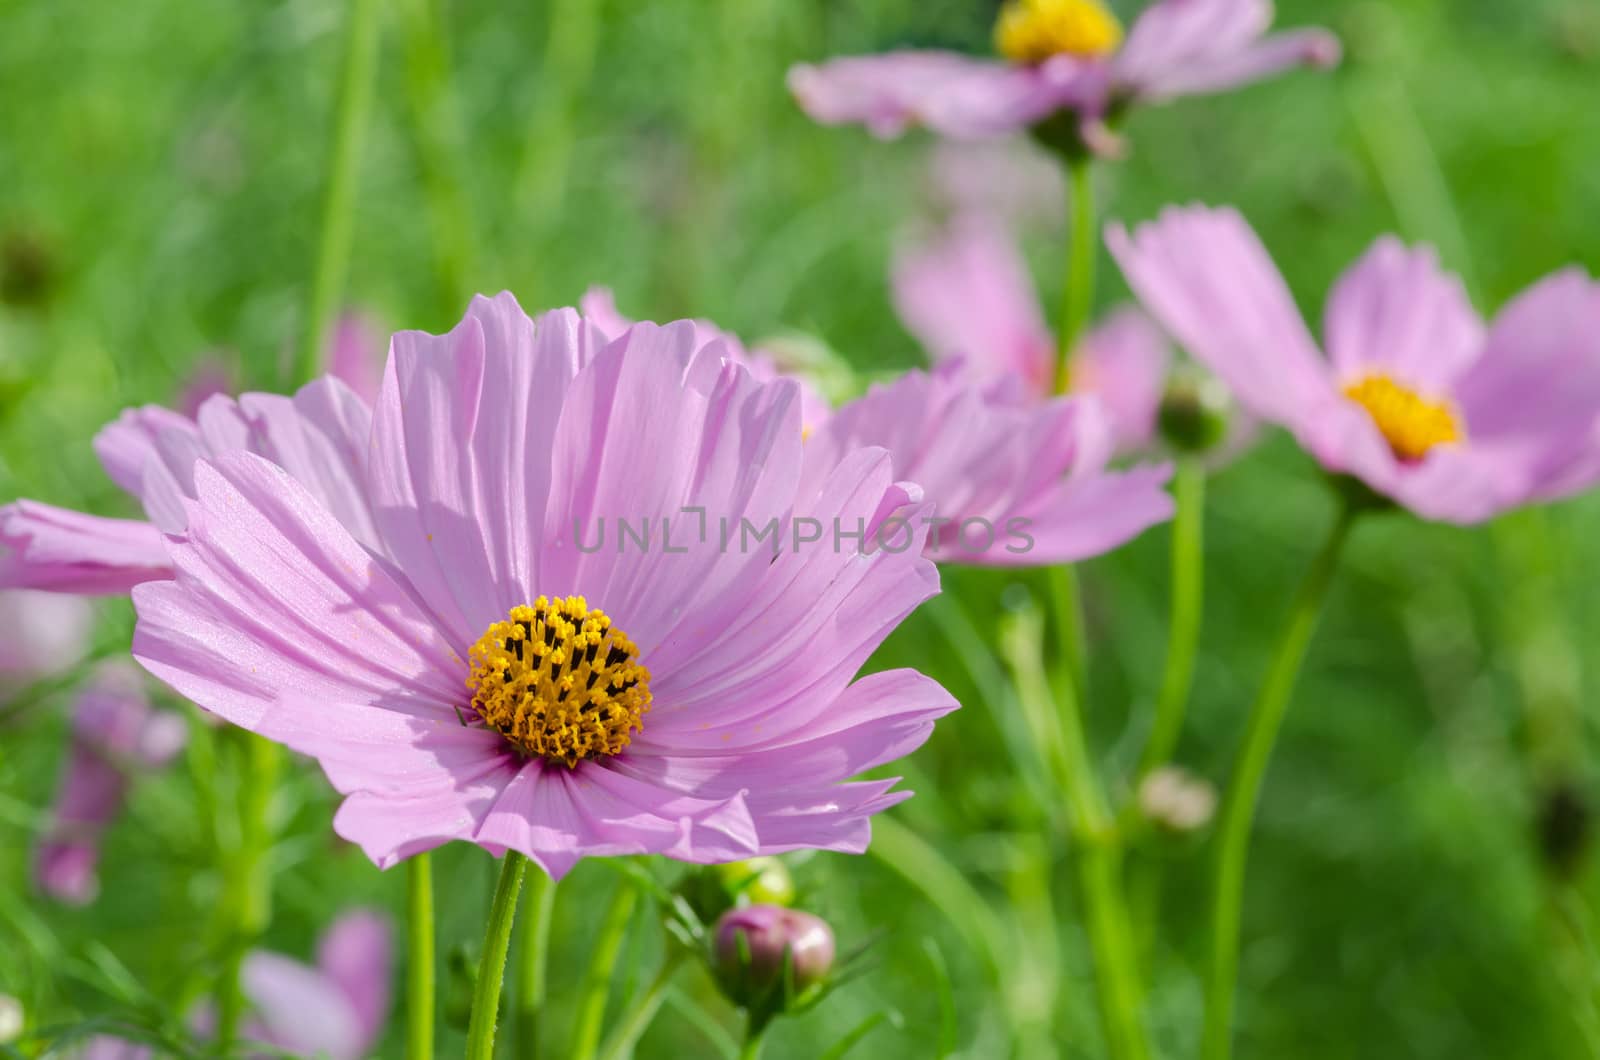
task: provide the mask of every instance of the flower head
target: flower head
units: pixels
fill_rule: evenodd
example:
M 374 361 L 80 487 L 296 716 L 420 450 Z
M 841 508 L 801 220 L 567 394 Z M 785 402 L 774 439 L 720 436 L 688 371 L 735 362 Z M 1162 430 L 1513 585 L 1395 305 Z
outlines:
M 1331 66 L 1339 60 L 1339 43 L 1329 32 L 1315 29 L 1268 34 L 1273 15 L 1271 0 L 1159 0 L 1147 7 L 1126 33 L 1101 0 L 1007 0 L 1000 12 L 994 39 L 1004 62 L 987 61 L 949 52 L 910 51 L 837 59 L 818 66 L 802 65 L 790 70 L 790 88 L 808 114 L 824 124 L 862 123 L 879 136 L 894 137 L 913 124 L 959 140 L 990 137 L 1034 126 L 1061 111 L 1073 112 L 1088 144 L 1106 143 L 1102 122 L 1124 106 L 1234 88 L 1300 65 Z
M 124 664 L 106 667 L 80 696 L 75 707 L 70 748 L 50 824 L 36 852 L 35 876 L 41 889 L 58 900 L 79 905 L 91 902 L 98 892 L 97 868 L 101 833 L 121 811 L 130 775 L 162 767 L 180 752 L 188 735 L 183 719 L 172 713 L 152 711 L 144 694 L 139 673 Z
M 1171 209 L 1132 233 L 1114 227 L 1107 238 L 1131 285 L 1164 326 L 1231 388 L 1250 412 L 1287 428 L 1329 471 L 1356 476 L 1374 491 L 1429 519 L 1472 524 L 1519 505 L 1566 495 L 1600 480 L 1600 286 L 1576 269 L 1557 273 L 1518 296 L 1486 330 L 1457 279 L 1441 271 L 1434 254 L 1385 236 L 1345 275 L 1330 294 L 1324 324 L 1326 359 L 1318 350 L 1267 253 L 1245 221 L 1233 210 Z
M 872 649 L 938 585 L 934 567 L 914 549 L 868 548 L 858 535 L 803 549 L 744 549 L 721 528 L 755 526 L 786 535 L 801 520 L 856 529 L 870 541 L 878 524 L 916 502 L 916 490 L 896 485 L 888 454 L 867 448 L 842 451 L 832 467 L 802 456 L 797 388 L 787 379 L 764 384 L 727 358 L 724 343 L 700 344 L 694 324 L 636 325 L 611 343 L 569 309 L 530 320 L 507 294 L 477 301 L 449 335 L 397 334 L 373 422 L 364 479 L 375 536 L 367 543 L 294 476 L 257 456 L 237 451 L 196 465 L 186 528 L 166 538 L 176 579 L 137 587 L 135 655 L 150 671 L 211 712 L 318 759 L 344 800 L 334 826 L 382 866 L 453 839 L 526 853 L 555 876 L 585 856 L 655 853 L 709 863 L 801 848 L 863 850 L 871 815 L 904 797 L 889 779 L 845 784 L 847 777 L 910 752 L 955 703 L 938 685 L 907 669 L 851 680 Z

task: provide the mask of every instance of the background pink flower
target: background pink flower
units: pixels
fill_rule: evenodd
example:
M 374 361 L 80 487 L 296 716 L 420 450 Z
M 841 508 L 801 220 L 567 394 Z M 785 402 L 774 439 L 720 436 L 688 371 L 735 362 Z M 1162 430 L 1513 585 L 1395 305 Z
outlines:
M 97 895 L 100 836 L 121 811 L 130 775 L 164 766 L 182 750 L 188 734 L 184 720 L 176 714 L 152 710 L 144 693 L 140 674 L 124 663 L 107 665 L 80 695 L 74 709 L 71 742 L 50 824 L 36 851 L 35 874 L 39 887 L 58 901 L 84 905 Z
M 1228 90 L 1300 65 L 1332 66 L 1340 56 L 1338 40 L 1325 30 L 1313 29 L 1268 34 L 1273 12 L 1271 0 L 1158 0 L 1140 14 L 1122 42 L 1109 35 L 1087 54 L 1061 53 L 1014 63 L 937 51 L 904 51 L 797 66 L 789 74 L 790 89 L 809 116 L 824 124 L 861 123 L 879 137 L 895 137 L 912 125 L 923 125 L 945 137 L 968 139 L 991 137 L 1027 128 L 1064 109 L 1073 111 L 1090 132 L 1115 109 L 1129 104 L 1159 102 L 1180 96 Z M 1086 5 L 1092 0 L 1047 0 L 1038 7 Z
M 1262 418 L 1285 426 L 1327 469 L 1350 474 L 1425 518 L 1471 524 L 1521 504 L 1560 497 L 1593 484 L 1600 472 L 1600 287 L 1577 269 L 1554 274 L 1513 300 L 1486 331 L 1458 279 L 1441 271 L 1432 250 L 1408 248 L 1389 236 L 1382 239 L 1333 287 L 1323 323 L 1327 358 L 1318 350 L 1272 261 L 1247 223 L 1232 209 L 1172 208 L 1131 234 L 1115 226 L 1107 240 L 1134 290 L 1169 330 Z

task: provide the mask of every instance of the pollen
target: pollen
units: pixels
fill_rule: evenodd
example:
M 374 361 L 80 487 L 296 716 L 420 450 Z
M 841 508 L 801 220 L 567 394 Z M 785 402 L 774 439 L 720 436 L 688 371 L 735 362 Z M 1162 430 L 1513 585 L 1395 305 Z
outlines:
M 472 708 L 482 724 L 502 734 L 520 754 L 573 768 L 581 761 L 617 755 L 629 745 L 650 707 L 649 671 L 638 663 L 638 649 L 601 610 L 589 608 L 583 597 L 548 598 L 540 595 L 531 606 L 513 607 L 505 621 L 495 622 L 469 650 Z
M 1344 395 L 1364 408 L 1399 460 L 1410 462 L 1420 461 L 1436 446 L 1458 443 L 1464 439 L 1464 431 L 1458 414 L 1450 402 L 1430 400 L 1383 373 L 1366 376 L 1344 387 Z
M 995 30 L 996 48 L 1003 57 L 1020 64 L 1039 64 L 1057 55 L 1069 55 L 1084 58 L 1100 57 L 1114 52 L 1122 42 L 1123 29 L 1113 14 L 1098 0 L 1007 0 L 1001 11 Z

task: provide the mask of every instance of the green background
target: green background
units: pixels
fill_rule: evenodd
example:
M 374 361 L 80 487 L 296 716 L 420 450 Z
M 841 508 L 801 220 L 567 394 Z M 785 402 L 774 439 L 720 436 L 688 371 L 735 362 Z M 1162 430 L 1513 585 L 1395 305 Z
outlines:
M 360 169 L 346 301 L 393 327 L 447 328 L 470 292 L 511 288 L 529 310 L 573 302 L 591 282 L 615 286 L 623 311 L 642 317 L 708 316 L 747 337 L 808 333 L 869 374 L 920 363 L 888 305 L 887 258 L 907 226 L 928 216 L 928 137 L 881 144 L 859 130 L 814 127 L 787 97 L 782 76 L 792 62 L 912 44 L 985 52 L 993 5 L 942 0 L 564 0 L 520 6 L 400 0 L 384 7 L 375 111 Z M 1589 938 L 1594 886 L 1581 857 L 1559 869 L 1542 851 L 1538 822 L 1555 789 L 1592 799 L 1590 691 L 1600 679 L 1595 597 L 1582 574 L 1600 557 L 1600 504 L 1589 497 L 1471 531 L 1389 517 L 1357 532 L 1265 788 L 1246 896 L 1238 1056 L 1257 1058 L 1594 1056 L 1600 960 Z M 168 401 L 202 355 L 224 356 L 251 386 L 274 386 L 297 337 L 315 255 L 344 9 L 330 2 L 0 0 L 0 233 L 8 296 L 0 308 L 0 494 L 131 515 L 92 457 L 89 438 L 124 405 Z M 1171 200 L 1234 204 L 1256 225 L 1313 320 L 1335 275 L 1382 231 L 1435 242 L 1488 309 L 1560 265 L 1600 265 L 1600 9 L 1589 0 L 1285 1 L 1279 24 L 1329 24 L 1347 43 L 1344 66 L 1134 115 L 1129 158 L 1099 174 L 1106 214 L 1137 221 Z M 794 864 L 811 908 L 830 916 L 845 947 L 875 935 L 873 972 L 770 1036 L 770 1057 L 812 1057 L 875 1010 L 892 1010 L 857 1056 L 1005 1055 L 1008 1042 L 1059 1042 L 1062 1055 L 1103 1056 L 1069 864 L 1046 853 L 1046 816 L 995 730 L 1006 690 L 971 676 L 991 660 L 993 634 L 1031 615 L 1044 583 L 1032 574 L 953 569 L 945 577 L 984 635 L 954 651 L 929 613 L 907 621 L 878 662 L 926 668 L 966 703 L 903 768 L 919 795 L 892 814 L 930 842 L 1004 918 L 1014 993 L 1003 999 L 959 924 L 972 910 L 913 889 L 879 858 L 820 855 Z M 140 784 L 105 850 L 103 898 L 80 912 L 35 897 L 28 866 L 64 751 L 70 694 L 52 691 L 5 713 L 0 738 L 0 991 L 21 997 L 38 1023 L 147 1016 L 212 959 L 204 927 L 218 897 L 211 833 L 184 768 Z M 1214 480 L 1207 499 L 1207 622 L 1182 762 L 1221 781 L 1291 591 L 1333 509 L 1308 459 L 1272 435 Z M 1132 766 L 1159 678 L 1165 632 L 1166 530 L 1084 569 L 1091 626 L 1093 739 L 1114 791 Z M 276 802 L 275 913 L 264 946 L 305 958 L 327 920 L 352 903 L 402 908 L 404 873 L 379 873 L 327 828 L 335 801 L 314 769 L 299 762 Z M 1157 845 L 1168 883 L 1149 931 L 1154 1024 L 1165 1056 L 1193 1055 L 1205 943 L 1205 847 L 1197 841 Z M 616 871 L 592 861 L 576 869 L 557 897 L 551 1040 L 558 1047 Z M 442 952 L 478 945 L 494 867 L 479 850 L 458 846 L 437 857 Z M 715 1055 L 697 1014 L 736 1030 L 737 1018 L 695 969 L 644 1040 L 640 1056 Z M 644 910 L 614 974 L 613 1012 L 654 969 L 662 933 Z M 1031 225 L 1029 249 L 1043 291 L 1059 287 L 1060 220 Z M 131 609 L 105 603 L 106 637 L 126 636 Z M 1103 260 L 1102 304 L 1126 295 Z M 459 1053 L 460 1030 L 446 1027 L 440 1056 Z M 400 1055 L 397 1020 L 381 1055 Z

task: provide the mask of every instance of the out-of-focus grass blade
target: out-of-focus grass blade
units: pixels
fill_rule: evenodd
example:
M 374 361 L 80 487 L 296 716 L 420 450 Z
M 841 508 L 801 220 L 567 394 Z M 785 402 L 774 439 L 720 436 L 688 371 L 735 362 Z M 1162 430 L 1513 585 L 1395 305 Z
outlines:
M 872 1014 L 847 1033 L 825 1052 L 821 1056 L 818 1060 L 839 1060 L 848 1054 L 851 1049 L 881 1024 L 886 1021 L 897 1028 L 903 1025 L 903 1019 L 896 1010 L 884 1010 Z
M 703 1034 L 719 1055 L 728 1060 L 736 1060 L 739 1052 L 738 1046 L 727 1030 L 698 1003 L 680 990 L 672 989 L 667 993 L 666 1003 Z
M 953 987 L 950 978 L 947 964 L 937 943 L 932 937 L 925 937 L 921 946 L 927 956 L 934 979 L 934 994 L 938 1004 L 940 1015 L 939 1049 L 937 1056 L 940 1060 L 953 1054 L 958 1046 L 959 1031 Z

